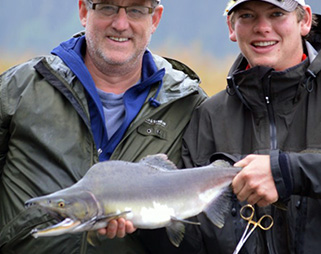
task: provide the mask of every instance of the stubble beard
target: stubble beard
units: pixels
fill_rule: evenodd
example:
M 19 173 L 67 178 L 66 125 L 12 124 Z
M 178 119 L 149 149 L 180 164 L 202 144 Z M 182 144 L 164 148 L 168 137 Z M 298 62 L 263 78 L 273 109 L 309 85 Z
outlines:
M 143 55 L 146 50 L 150 40 L 146 46 L 140 50 L 136 50 L 129 58 L 124 61 L 118 61 L 109 57 L 106 54 L 101 47 L 97 47 L 99 44 L 99 42 L 89 36 L 86 37 L 87 43 L 87 50 L 96 68 L 101 72 L 107 74 L 106 72 L 115 74 L 120 75 L 124 75 L 130 72 L 136 68 L 138 64 L 141 65 Z

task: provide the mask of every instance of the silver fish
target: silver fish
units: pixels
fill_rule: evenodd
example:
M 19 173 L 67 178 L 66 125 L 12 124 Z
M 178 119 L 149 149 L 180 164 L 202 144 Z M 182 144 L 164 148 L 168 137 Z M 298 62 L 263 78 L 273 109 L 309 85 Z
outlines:
M 58 191 L 48 195 L 31 199 L 25 202 L 25 207 L 40 206 L 48 212 L 64 219 L 59 223 L 44 229 L 33 229 L 31 233 L 35 237 L 50 236 L 87 231 L 93 232 L 98 229 L 106 226 L 111 219 L 122 217 L 133 222 L 135 227 L 145 229 L 152 229 L 166 227 L 168 236 L 173 245 L 178 247 L 184 237 L 185 223 L 198 224 L 185 219 L 204 212 L 213 224 L 221 228 L 224 224 L 225 216 L 229 211 L 232 203 L 231 197 L 232 193 L 231 182 L 240 169 L 231 166 L 227 163 L 215 162 L 208 166 L 179 170 L 163 153 L 146 157 L 137 163 L 121 161 L 109 161 L 98 163 L 91 167 L 82 179 L 70 187 Z M 93 234 L 88 234 L 89 242 L 94 244 L 95 240 Z

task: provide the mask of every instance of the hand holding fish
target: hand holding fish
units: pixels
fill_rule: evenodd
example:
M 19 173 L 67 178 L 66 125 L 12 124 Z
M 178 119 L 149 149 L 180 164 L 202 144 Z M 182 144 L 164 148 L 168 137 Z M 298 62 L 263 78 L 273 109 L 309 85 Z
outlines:
M 136 229 L 133 225 L 131 221 L 126 220 L 123 218 L 118 218 L 120 219 L 110 221 L 107 227 L 98 230 L 98 233 L 102 235 L 106 235 L 107 238 L 112 239 L 116 237 L 117 236 L 118 238 L 122 238 L 126 236 L 126 234 L 130 234 L 136 231 Z
M 238 175 L 233 179 L 232 184 L 233 190 L 239 200 L 243 201 L 247 200 L 247 202 L 253 205 L 256 204 L 262 207 L 275 203 L 278 199 L 278 193 L 274 181 L 271 170 L 270 161 L 270 155 L 249 155 L 242 160 L 233 165 L 236 167 L 241 167 L 242 169 Z

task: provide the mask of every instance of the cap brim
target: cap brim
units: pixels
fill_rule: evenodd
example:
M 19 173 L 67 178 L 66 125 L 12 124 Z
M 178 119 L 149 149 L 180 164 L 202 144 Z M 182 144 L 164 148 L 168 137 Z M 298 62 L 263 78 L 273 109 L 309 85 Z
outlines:
M 256 0 L 239 0 L 227 10 L 226 9 L 227 15 L 230 15 L 232 11 L 234 11 L 236 7 L 246 2 L 253 1 L 260 1 L 264 2 L 269 3 L 278 7 L 288 12 L 291 12 L 295 10 L 298 5 L 298 2 L 294 0 Z

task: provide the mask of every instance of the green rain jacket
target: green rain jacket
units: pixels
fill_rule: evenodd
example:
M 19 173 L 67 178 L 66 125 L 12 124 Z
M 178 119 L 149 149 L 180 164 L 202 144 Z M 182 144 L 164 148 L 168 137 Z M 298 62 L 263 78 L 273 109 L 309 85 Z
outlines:
M 33 59 L 10 69 L 0 76 L 0 254 L 18 254 L 42 253 L 59 254 L 104 253 L 116 254 L 127 253 L 144 253 L 142 246 L 130 236 L 123 239 L 105 240 L 101 246 L 95 248 L 86 243 L 86 233 L 34 239 L 30 234 L 31 230 L 41 224 L 45 226 L 57 222 L 49 214 L 45 214 L 36 208 L 24 209 L 24 202 L 30 198 L 47 194 L 69 186 L 81 179 L 89 168 L 99 160 L 90 125 L 90 119 L 86 96 L 81 83 L 59 57 L 51 55 Z M 149 106 L 148 99 L 155 96 L 158 86 L 152 87 L 143 106 L 137 116 L 132 122 L 110 158 L 114 160 L 137 161 L 148 154 L 165 153 L 175 163 L 179 163 L 181 151 L 181 140 L 184 129 L 189 121 L 194 108 L 207 97 L 199 85 L 199 77 L 186 66 L 174 60 L 166 59 L 153 55 L 157 67 L 166 69 L 162 88 L 157 97 L 161 105 L 157 108 Z M 41 71 L 36 66 L 41 66 Z

